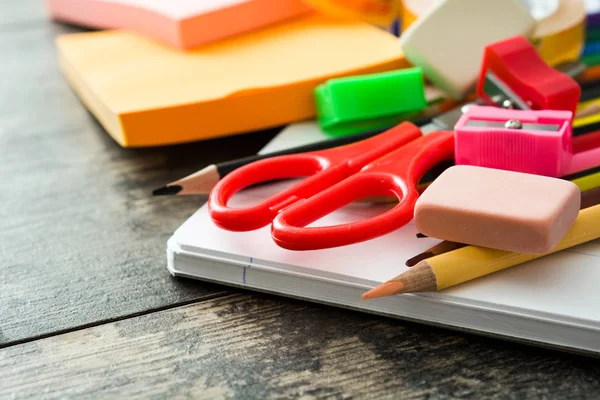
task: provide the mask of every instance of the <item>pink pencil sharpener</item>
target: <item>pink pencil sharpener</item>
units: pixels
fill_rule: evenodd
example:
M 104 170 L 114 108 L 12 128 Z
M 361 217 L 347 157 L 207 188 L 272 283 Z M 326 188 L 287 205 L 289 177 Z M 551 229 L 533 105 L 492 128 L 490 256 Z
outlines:
M 505 109 L 488 106 L 470 106 L 455 125 L 455 165 L 470 165 L 556 177 L 563 176 L 571 172 L 573 161 L 572 130 L 571 128 L 572 112 L 553 110 L 521 110 Z

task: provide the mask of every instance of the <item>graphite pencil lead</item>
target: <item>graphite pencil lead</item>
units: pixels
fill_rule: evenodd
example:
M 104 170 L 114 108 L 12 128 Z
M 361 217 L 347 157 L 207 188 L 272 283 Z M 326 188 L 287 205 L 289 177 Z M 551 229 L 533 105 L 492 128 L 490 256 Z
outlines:
M 178 185 L 173 185 L 171 186 L 167 185 L 160 188 L 154 189 L 152 193 L 154 197 L 155 196 L 159 196 L 176 195 L 183 189 L 182 186 Z
M 157 189 L 152 193 L 155 195 L 209 195 L 213 187 L 219 182 L 220 178 L 219 172 L 216 165 L 211 165 L 199 171 L 178 180 L 172 182 L 161 188 Z

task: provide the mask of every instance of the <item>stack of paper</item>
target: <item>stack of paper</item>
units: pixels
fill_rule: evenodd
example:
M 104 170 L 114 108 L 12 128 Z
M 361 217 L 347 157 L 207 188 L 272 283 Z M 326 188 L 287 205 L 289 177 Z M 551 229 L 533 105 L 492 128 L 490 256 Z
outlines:
M 115 140 L 125 147 L 164 145 L 241 133 L 313 118 L 315 114 L 313 91 L 317 85 L 333 77 L 384 71 L 407 67 L 397 39 L 391 34 L 365 23 L 341 21 L 318 15 L 313 15 L 184 52 L 129 31 L 102 31 L 64 35 L 58 38 L 59 57 L 65 75 L 84 102 Z
M 189 49 L 296 17 L 307 15 L 315 11 L 302 0 L 122 0 L 46 0 L 48 8 L 53 19 L 92 28 L 107 29 L 129 29 L 181 49 Z

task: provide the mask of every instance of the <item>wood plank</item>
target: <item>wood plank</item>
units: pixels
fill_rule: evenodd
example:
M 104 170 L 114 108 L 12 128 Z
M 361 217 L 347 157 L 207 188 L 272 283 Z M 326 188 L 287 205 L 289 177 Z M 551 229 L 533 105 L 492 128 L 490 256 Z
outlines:
M 491 398 L 587 398 L 600 391 L 600 367 L 595 360 L 445 331 L 293 300 L 283 300 L 261 295 L 233 295 L 79 331 L 0 350 L 0 398 L 27 398 L 44 394 L 44 398 L 89 397 L 189 398 L 200 396 L 214 398 L 351 398 Z
M 1 317 L 0 346 L 77 327 L 195 300 L 223 292 L 220 286 L 172 279 L 166 269 L 166 241 L 176 228 L 204 202 L 202 198 L 152 198 L 151 190 L 211 163 L 251 154 L 261 147 L 274 135 L 275 131 L 171 147 L 143 149 L 124 149 L 118 146 L 86 110 L 61 75 L 55 56 L 54 34 L 73 30 L 60 25 L 40 25 L 36 29 L 0 33 L 0 75 L 4 77 L 0 84 L 0 148 L 2 152 L 0 171 L 2 182 L 0 217 L 0 313 Z

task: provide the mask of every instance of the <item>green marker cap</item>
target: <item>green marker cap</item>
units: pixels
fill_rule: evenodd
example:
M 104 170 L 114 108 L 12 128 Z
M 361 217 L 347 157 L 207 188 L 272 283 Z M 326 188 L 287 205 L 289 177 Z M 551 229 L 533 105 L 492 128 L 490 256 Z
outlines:
M 420 68 L 410 68 L 380 73 L 331 79 L 315 88 L 315 97 L 317 109 L 317 119 L 323 131 L 331 135 L 340 136 L 392 127 L 403 121 L 413 118 L 427 107 L 424 89 L 424 81 L 422 72 Z

